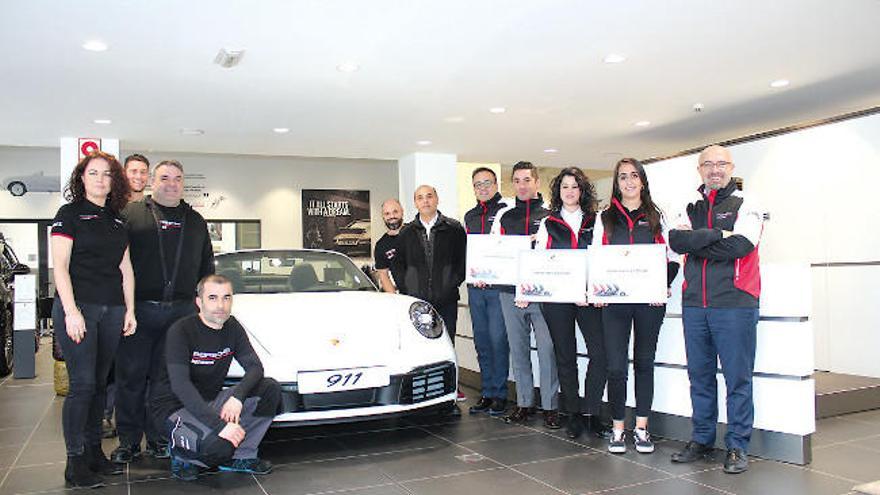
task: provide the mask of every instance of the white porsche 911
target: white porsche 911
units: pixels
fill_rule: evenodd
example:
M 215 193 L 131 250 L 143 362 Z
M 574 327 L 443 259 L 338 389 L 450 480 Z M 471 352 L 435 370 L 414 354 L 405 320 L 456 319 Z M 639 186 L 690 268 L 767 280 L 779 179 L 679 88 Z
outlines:
M 300 425 L 356 421 L 430 410 L 444 411 L 454 406 L 458 379 L 455 354 L 440 316 L 430 304 L 409 296 L 381 293 L 363 272 L 347 257 L 336 252 L 317 250 L 255 250 L 220 254 L 215 257 L 216 273 L 226 276 L 233 282 L 234 298 L 232 313 L 243 325 L 264 366 L 265 375 L 276 379 L 282 386 L 283 411 L 275 419 L 275 425 Z M 226 381 L 233 383 L 243 375 L 243 370 L 234 362 Z

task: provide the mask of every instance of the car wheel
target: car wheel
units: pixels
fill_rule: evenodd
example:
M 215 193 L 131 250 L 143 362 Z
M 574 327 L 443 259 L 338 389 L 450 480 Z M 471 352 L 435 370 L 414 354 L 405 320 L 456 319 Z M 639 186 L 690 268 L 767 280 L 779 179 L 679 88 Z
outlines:
M 6 376 L 12 371 L 13 365 L 13 342 L 12 315 L 8 308 L 4 308 L 0 314 L 0 345 L 2 345 L 2 351 L 0 351 L 0 376 Z
M 11 182 L 7 187 L 8 191 L 14 196 L 20 196 L 24 195 L 27 191 L 25 184 L 19 181 Z

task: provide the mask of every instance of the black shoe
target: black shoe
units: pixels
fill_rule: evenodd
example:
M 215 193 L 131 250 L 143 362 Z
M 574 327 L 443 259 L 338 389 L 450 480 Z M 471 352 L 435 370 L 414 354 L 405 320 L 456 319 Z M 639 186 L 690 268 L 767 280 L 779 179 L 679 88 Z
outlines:
M 111 454 L 110 459 L 113 463 L 120 464 L 127 464 L 132 462 L 136 458 L 141 456 L 141 449 L 139 444 L 130 445 L 120 444 Z
M 607 439 L 611 434 L 612 430 L 612 426 L 609 422 L 603 421 L 601 417 L 595 415 L 591 415 L 586 418 L 588 428 L 596 438 Z
M 584 427 L 584 423 L 583 419 L 581 415 L 577 413 L 570 415 L 566 426 L 566 433 L 569 438 L 573 439 L 577 439 L 583 433 Z
M 543 410 L 543 423 L 545 428 L 553 430 L 562 428 L 559 419 L 559 414 L 557 410 Z
M 85 456 L 89 469 L 93 472 L 104 476 L 119 475 L 123 474 L 124 470 L 123 465 L 113 463 L 108 460 L 103 451 L 101 445 L 96 445 L 91 447 L 86 447 L 85 452 Z
M 708 459 L 712 457 L 714 453 L 713 447 L 693 441 L 689 441 L 681 451 L 674 453 L 671 457 L 671 461 L 675 463 L 691 463 L 703 458 Z
M 723 469 L 724 472 L 730 474 L 737 474 L 742 473 L 748 470 L 748 457 L 743 449 L 735 448 L 727 450 L 726 458 L 724 462 Z
M 489 416 L 502 416 L 505 414 L 507 407 L 507 400 L 503 398 L 494 399 L 489 411 Z
M 504 417 L 503 420 L 507 423 L 523 423 L 527 422 L 530 418 L 532 413 L 530 408 L 527 407 L 515 406 L 511 413 Z
M 489 411 L 494 401 L 492 399 L 485 397 L 481 397 L 480 400 L 469 408 L 469 413 L 474 414 L 480 413 L 484 413 Z
M 170 455 L 167 442 L 157 441 L 148 441 L 142 455 L 154 457 L 156 459 L 166 459 L 170 458 Z
M 175 457 L 171 459 L 171 476 L 182 481 L 195 481 L 199 476 L 201 470 L 196 465 L 182 459 Z
M 227 464 L 218 466 L 220 471 L 237 472 L 260 475 L 264 475 L 270 473 L 273 467 L 271 462 L 257 458 L 253 458 L 251 459 L 235 459 L 231 462 Z
M 75 456 L 68 456 L 64 476 L 67 488 L 97 488 L 105 485 L 103 479 L 99 474 L 92 472 L 89 468 L 85 454 Z

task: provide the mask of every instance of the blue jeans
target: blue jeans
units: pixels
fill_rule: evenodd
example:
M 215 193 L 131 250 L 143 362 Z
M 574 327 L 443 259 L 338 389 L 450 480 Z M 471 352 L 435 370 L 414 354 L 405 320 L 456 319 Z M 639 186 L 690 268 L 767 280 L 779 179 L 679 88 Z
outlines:
M 473 332 L 474 342 L 481 374 L 481 395 L 488 398 L 507 399 L 507 380 L 509 373 L 509 349 L 507 335 L 498 290 L 489 288 L 481 289 L 468 285 L 468 300 Z
M 194 301 L 180 301 L 168 304 L 161 304 L 148 301 L 137 301 L 135 307 L 138 329 L 134 335 L 123 338 L 118 349 L 115 371 L 116 387 L 116 410 L 117 428 L 121 445 L 139 445 L 145 433 L 148 441 L 165 441 L 148 408 L 148 382 L 158 376 L 158 367 L 164 365 L 164 356 L 165 336 L 169 327 L 180 318 L 197 312 Z
M 65 315 L 60 299 L 56 296 L 52 313 L 55 336 L 61 347 L 66 364 L 69 378 L 69 392 L 64 401 L 62 412 L 62 423 L 67 456 L 83 455 L 85 447 L 99 446 L 101 442 L 101 430 L 108 376 L 122 332 L 125 312 L 125 307 L 82 303 L 77 304 L 85 321 L 86 333 L 78 345 L 66 333 Z
M 718 414 L 717 383 L 716 375 L 717 369 L 716 360 L 720 358 L 722 372 L 726 383 L 727 429 L 725 440 L 726 447 L 747 450 L 753 426 L 754 410 L 752 394 L 752 375 L 754 367 L 756 346 L 756 327 L 759 316 L 758 308 L 711 308 L 683 307 L 683 319 L 690 390 L 693 412 L 692 420 L 693 428 L 692 440 L 709 446 L 715 443 Z

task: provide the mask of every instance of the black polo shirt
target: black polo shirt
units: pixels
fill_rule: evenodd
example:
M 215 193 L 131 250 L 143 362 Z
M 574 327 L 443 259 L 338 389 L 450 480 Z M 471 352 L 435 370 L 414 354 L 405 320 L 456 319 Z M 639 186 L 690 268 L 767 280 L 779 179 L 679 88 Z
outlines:
M 386 233 L 377 241 L 374 252 L 375 264 L 375 269 L 389 269 L 393 280 L 396 285 L 402 283 L 402 276 L 400 272 L 398 260 L 395 259 L 398 253 L 398 245 L 399 235 L 393 236 Z
M 68 270 L 71 278 L 75 300 L 79 303 L 85 303 L 105 305 L 123 305 L 122 276 L 119 266 L 128 243 L 128 237 L 123 220 L 116 214 L 106 208 L 98 206 L 86 200 L 81 200 L 63 206 L 58 210 L 52 224 L 51 235 L 69 238 L 73 243 Z

